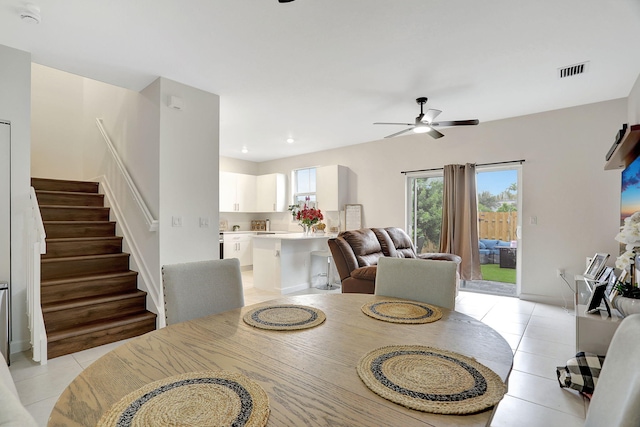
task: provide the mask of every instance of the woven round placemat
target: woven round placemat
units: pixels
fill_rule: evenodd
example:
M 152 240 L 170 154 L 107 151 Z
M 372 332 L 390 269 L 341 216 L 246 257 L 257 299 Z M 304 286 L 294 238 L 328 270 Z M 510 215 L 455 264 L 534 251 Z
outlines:
M 365 314 L 376 319 L 394 323 L 418 324 L 434 322 L 442 317 L 442 312 L 438 307 L 424 303 L 412 301 L 406 301 L 390 300 L 388 301 L 373 301 L 365 304 L 360 308 Z
M 506 392 L 506 386 L 495 372 L 473 359 L 460 354 L 431 347 L 410 345 L 412 346 L 387 346 L 372 351 L 362 357 L 357 366 L 358 374 L 367 387 L 377 394 L 386 399 L 412 409 L 439 414 L 467 414 L 479 412 L 496 405 Z
M 268 397 L 262 387 L 242 374 L 224 371 L 203 371 L 173 376 L 149 384 L 127 395 L 111 407 L 98 422 L 97 427 L 108 427 L 179 426 L 230 426 L 261 427 L 266 426 L 270 411 Z
M 254 309 L 248 312 L 243 316 L 243 320 L 248 324 L 257 328 L 272 330 L 297 330 L 315 327 L 323 323 L 326 319 L 325 313 L 318 309 L 312 307 L 300 305 L 273 305 Z

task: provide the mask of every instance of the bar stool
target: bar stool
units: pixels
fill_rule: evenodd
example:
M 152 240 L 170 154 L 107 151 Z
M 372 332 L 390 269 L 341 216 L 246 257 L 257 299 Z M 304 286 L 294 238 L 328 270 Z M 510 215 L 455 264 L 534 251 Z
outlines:
M 339 289 L 341 286 L 332 284 L 330 276 L 332 255 L 330 251 L 326 250 L 327 251 L 312 251 L 310 256 L 315 256 L 322 257 L 326 258 L 327 262 L 327 268 L 326 273 L 320 273 L 320 276 L 325 277 L 326 275 L 326 284 L 317 286 L 316 289 L 324 290 L 328 290 Z

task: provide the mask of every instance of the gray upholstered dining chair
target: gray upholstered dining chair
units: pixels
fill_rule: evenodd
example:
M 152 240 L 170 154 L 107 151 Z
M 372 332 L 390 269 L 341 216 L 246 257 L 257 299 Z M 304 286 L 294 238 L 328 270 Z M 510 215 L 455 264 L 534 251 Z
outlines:
M 419 301 L 453 310 L 455 306 L 456 288 L 456 274 L 457 266 L 455 262 L 420 259 L 379 257 L 375 285 L 375 294 Z
M 640 426 L 640 370 L 637 365 L 640 352 L 640 314 L 634 314 L 623 319 L 612 339 L 589 406 L 584 427 L 614 426 L 619 427 L 635 427 Z
M 166 321 L 169 325 L 245 306 L 239 259 L 234 259 L 213 260 L 166 265 L 162 266 L 162 277 L 164 292 Z

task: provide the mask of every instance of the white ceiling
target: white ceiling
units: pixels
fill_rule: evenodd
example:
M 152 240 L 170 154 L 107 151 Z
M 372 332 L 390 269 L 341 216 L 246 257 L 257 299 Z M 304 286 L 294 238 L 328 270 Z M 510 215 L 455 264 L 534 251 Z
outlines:
M 275 0 L 34 0 L 41 9 L 42 21 L 38 26 L 20 21 L 19 12 L 27 2 L 17 0 L 0 1 L 0 44 L 31 52 L 33 62 L 138 91 L 161 76 L 220 95 L 221 103 L 220 155 L 254 161 L 268 160 L 375 140 L 404 128 L 371 124 L 375 122 L 412 122 L 420 110 L 414 98 L 429 96 L 427 107 L 443 110 L 438 120 L 478 119 L 482 122 L 629 96 L 640 71 L 640 4 L 639 0 L 337 0 L 297 0 L 282 5 Z M 556 69 L 584 61 L 591 61 L 587 74 L 559 80 Z M 297 141 L 287 145 L 288 136 Z M 250 152 L 241 154 L 242 145 Z

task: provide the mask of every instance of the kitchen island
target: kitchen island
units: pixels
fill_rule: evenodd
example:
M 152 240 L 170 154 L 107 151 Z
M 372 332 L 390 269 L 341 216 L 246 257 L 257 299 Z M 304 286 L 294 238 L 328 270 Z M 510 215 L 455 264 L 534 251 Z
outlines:
M 312 275 L 311 260 L 311 252 L 328 250 L 327 239 L 332 236 L 327 234 L 306 236 L 302 233 L 292 233 L 288 234 L 271 234 L 257 235 L 253 237 L 253 286 L 258 289 L 275 291 L 283 294 L 287 294 L 310 288 Z

